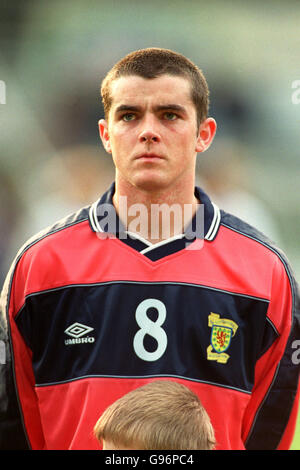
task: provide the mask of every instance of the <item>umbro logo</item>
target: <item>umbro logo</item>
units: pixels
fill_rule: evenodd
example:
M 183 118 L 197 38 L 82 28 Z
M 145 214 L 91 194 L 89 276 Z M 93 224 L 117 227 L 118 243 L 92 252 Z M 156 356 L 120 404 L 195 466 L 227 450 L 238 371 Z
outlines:
M 72 344 L 89 343 L 93 343 L 95 340 L 95 338 L 90 336 L 85 336 L 89 333 L 95 329 L 85 325 L 84 325 L 80 323 L 76 322 L 71 325 L 64 331 L 67 335 L 72 337 L 69 339 L 65 339 L 65 344 L 67 345 Z
M 78 338 L 94 330 L 92 328 L 77 322 L 68 327 L 65 331 L 65 333 L 72 337 L 77 338 Z

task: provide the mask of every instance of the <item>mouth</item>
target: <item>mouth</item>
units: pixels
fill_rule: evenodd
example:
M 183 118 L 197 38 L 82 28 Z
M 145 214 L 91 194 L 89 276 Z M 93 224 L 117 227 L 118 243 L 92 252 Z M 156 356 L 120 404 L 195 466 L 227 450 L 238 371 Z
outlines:
M 159 160 L 163 160 L 161 159 L 165 158 L 160 155 L 153 153 L 144 153 L 137 156 L 136 159 L 141 160 L 152 161 Z

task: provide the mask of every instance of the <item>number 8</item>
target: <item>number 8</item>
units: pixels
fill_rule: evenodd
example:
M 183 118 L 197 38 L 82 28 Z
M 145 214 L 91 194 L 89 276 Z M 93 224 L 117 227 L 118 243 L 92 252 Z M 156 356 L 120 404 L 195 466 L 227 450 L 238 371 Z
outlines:
M 166 307 L 159 299 L 149 299 L 142 301 L 137 307 L 135 315 L 136 316 L 136 320 L 140 328 L 135 335 L 133 343 L 134 350 L 139 358 L 145 361 L 157 361 L 164 353 L 167 346 L 167 336 L 165 332 L 161 327 L 166 318 Z M 144 347 L 143 341 L 146 333 L 156 339 L 158 345 L 156 350 L 152 352 L 147 351 Z M 148 308 L 155 308 L 159 314 L 156 322 L 153 322 L 147 315 Z

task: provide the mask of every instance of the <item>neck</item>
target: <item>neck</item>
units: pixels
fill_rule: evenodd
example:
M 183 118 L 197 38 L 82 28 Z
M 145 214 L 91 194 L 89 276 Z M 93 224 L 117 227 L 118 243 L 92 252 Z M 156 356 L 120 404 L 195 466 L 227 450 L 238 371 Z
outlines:
M 190 182 L 188 186 L 180 185 L 179 187 L 165 188 L 159 188 L 150 191 L 127 184 L 120 184 L 116 179 L 116 184 L 115 193 L 113 197 L 113 203 L 118 214 L 122 222 L 129 232 L 133 232 L 152 243 L 157 243 L 180 234 L 184 233 L 184 227 L 188 225 L 195 213 L 199 203 L 194 194 L 194 181 Z

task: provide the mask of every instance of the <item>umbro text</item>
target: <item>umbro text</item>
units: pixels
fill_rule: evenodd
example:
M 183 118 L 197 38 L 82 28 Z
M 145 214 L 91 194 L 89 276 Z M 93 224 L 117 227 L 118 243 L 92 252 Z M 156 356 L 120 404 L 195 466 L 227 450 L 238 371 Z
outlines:
M 66 339 L 65 341 L 65 345 L 75 344 L 86 343 L 94 343 L 95 339 L 94 337 L 86 337 L 82 338 L 78 338 Z

